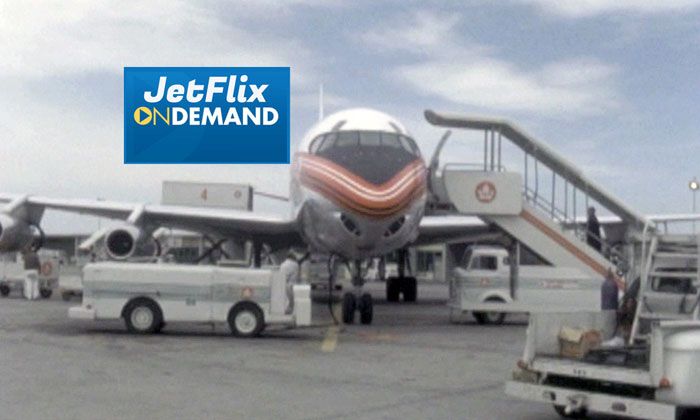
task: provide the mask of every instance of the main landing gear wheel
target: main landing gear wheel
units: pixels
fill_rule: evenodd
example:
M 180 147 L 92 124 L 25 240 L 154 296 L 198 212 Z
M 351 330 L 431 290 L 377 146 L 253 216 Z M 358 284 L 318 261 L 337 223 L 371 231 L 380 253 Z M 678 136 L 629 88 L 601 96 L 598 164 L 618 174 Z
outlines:
M 350 324 L 354 323 L 354 316 L 355 310 L 357 305 L 355 295 L 347 291 L 343 296 L 342 305 L 342 319 L 345 324 Z
M 8 285 L 4 284 L 3 284 L 1 285 L 0 286 L 0 295 L 4 296 L 2 297 L 6 297 L 8 296 L 10 292 L 10 288 Z
M 386 300 L 389 302 L 398 302 L 400 295 L 400 283 L 398 278 L 394 277 L 389 277 L 386 281 Z
M 369 293 L 361 294 L 358 305 L 358 310 L 360 313 L 360 322 L 365 325 L 371 324 L 373 317 L 373 301 L 372 297 Z
M 417 298 L 417 282 L 415 277 L 406 277 L 403 281 L 402 288 L 404 300 L 406 302 L 415 302 Z
M 406 302 L 415 302 L 417 299 L 417 282 L 415 277 L 389 277 L 386 281 L 386 297 L 388 302 L 398 302 L 401 294 L 403 294 L 403 300 Z
M 53 290 L 49 288 L 40 288 L 39 293 L 40 291 L 40 296 L 45 299 L 47 299 L 51 297 Z

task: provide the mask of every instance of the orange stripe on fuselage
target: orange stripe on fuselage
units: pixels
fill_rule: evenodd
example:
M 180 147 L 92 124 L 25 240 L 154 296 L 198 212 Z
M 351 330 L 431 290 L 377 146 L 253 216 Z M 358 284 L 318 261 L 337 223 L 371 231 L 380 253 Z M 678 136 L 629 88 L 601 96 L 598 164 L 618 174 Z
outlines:
M 327 159 L 304 153 L 299 153 L 297 158 L 299 164 L 297 169 L 300 181 L 305 186 L 318 192 L 335 203 L 348 209 L 369 217 L 378 218 L 388 217 L 397 213 L 409 206 L 414 200 L 426 191 L 426 168 L 421 158 L 417 159 L 407 165 L 396 174 L 388 181 L 380 185 L 376 185 L 369 182 L 339 165 Z

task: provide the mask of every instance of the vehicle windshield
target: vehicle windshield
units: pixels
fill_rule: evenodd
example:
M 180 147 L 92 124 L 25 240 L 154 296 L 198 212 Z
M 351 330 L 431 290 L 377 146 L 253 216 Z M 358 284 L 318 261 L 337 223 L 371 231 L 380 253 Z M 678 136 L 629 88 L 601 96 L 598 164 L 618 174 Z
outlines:
M 330 160 L 337 164 L 346 168 L 375 184 L 380 184 L 387 181 L 407 165 L 420 156 L 419 150 L 415 142 L 407 136 L 394 133 L 374 131 L 339 131 L 319 135 L 311 143 L 309 149 L 310 153 Z

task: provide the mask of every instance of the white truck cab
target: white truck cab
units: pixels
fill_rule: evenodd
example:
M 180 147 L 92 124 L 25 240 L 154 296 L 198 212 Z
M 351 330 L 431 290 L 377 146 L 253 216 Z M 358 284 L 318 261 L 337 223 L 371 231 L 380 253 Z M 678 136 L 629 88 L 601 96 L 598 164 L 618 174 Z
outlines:
M 311 324 L 310 286 L 306 285 L 293 285 L 293 305 L 288 305 L 285 279 L 278 269 L 245 268 L 214 266 L 187 266 L 171 264 L 152 264 L 100 262 L 85 265 L 83 276 L 83 296 L 82 305 L 68 309 L 70 318 L 95 320 L 123 318 L 128 330 L 135 333 L 154 333 L 160 331 L 166 322 L 228 323 L 233 333 L 238 336 L 250 337 L 259 335 L 266 325 L 307 326 Z
M 457 265 L 450 274 L 450 297 L 448 302 L 453 320 L 455 315 L 471 311 L 479 324 L 502 324 L 508 312 L 546 312 L 566 310 L 595 310 L 600 308 L 600 288 L 603 278 L 593 278 L 577 268 L 557 267 L 542 265 L 519 265 L 514 300 L 511 288 L 511 262 L 507 251 L 503 247 L 478 245 L 468 247 Z

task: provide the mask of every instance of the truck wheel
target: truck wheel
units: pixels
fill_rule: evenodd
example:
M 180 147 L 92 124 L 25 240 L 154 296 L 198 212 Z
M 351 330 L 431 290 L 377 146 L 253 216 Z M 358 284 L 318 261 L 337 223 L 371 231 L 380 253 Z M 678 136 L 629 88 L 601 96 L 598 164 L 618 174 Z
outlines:
M 583 409 L 573 412 L 567 415 L 565 411 L 565 406 L 559 405 L 554 405 L 554 409 L 562 418 L 573 419 L 583 419 L 587 418 L 587 410 Z
M 8 296 L 10 292 L 10 288 L 9 286 L 5 284 L 1 284 L 0 287 L 0 293 L 3 297 L 7 297 Z
M 156 303 L 149 299 L 142 298 L 134 300 L 127 305 L 124 310 L 124 319 L 128 331 L 133 333 L 142 334 L 155 333 L 159 331 L 163 323 L 163 318 L 161 310 Z
M 403 280 L 403 296 L 405 302 L 415 302 L 417 298 L 417 283 L 415 277 L 405 277 Z
M 386 281 L 386 300 L 389 302 L 398 302 L 399 300 L 400 292 L 398 279 L 395 277 L 389 277 Z
M 368 293 L 364 293 L 360 298 L 358 305 L 358 309 L 360 313 L 360 323 L 366 325 L 371 324 L 373 317 L 373 301 L 372 296 Z
M 346 324 L 350 324 L 354 323 L 354 315 L 356 307 L 356 299 L 354 293 L 346 292 L 343 296 L 342 306 L 342 310 L 343 322 Z
M 506 317 L 506 313 L 502 312 L 489 311 L 487 312 L 476 312 L 473 314 L 478 323 L 481 324 L 502 325 Z M 497 298 L 489 298 L 484 302 L 500 303 L 504 303 L 503 299 Z
M 51 297 L 53 290 L 49 288 L 40 288 L 40 296 L 43 298 L 47 299 Z
M 258 336 L 264 328 L 264 317 L 262 312 L 256 304 L 249 302 L 241 302 L 233 307 L 230 312 L 228 318 L 228 323 L 233 334 L 238 337 L 242 337 L 246 338 Z

